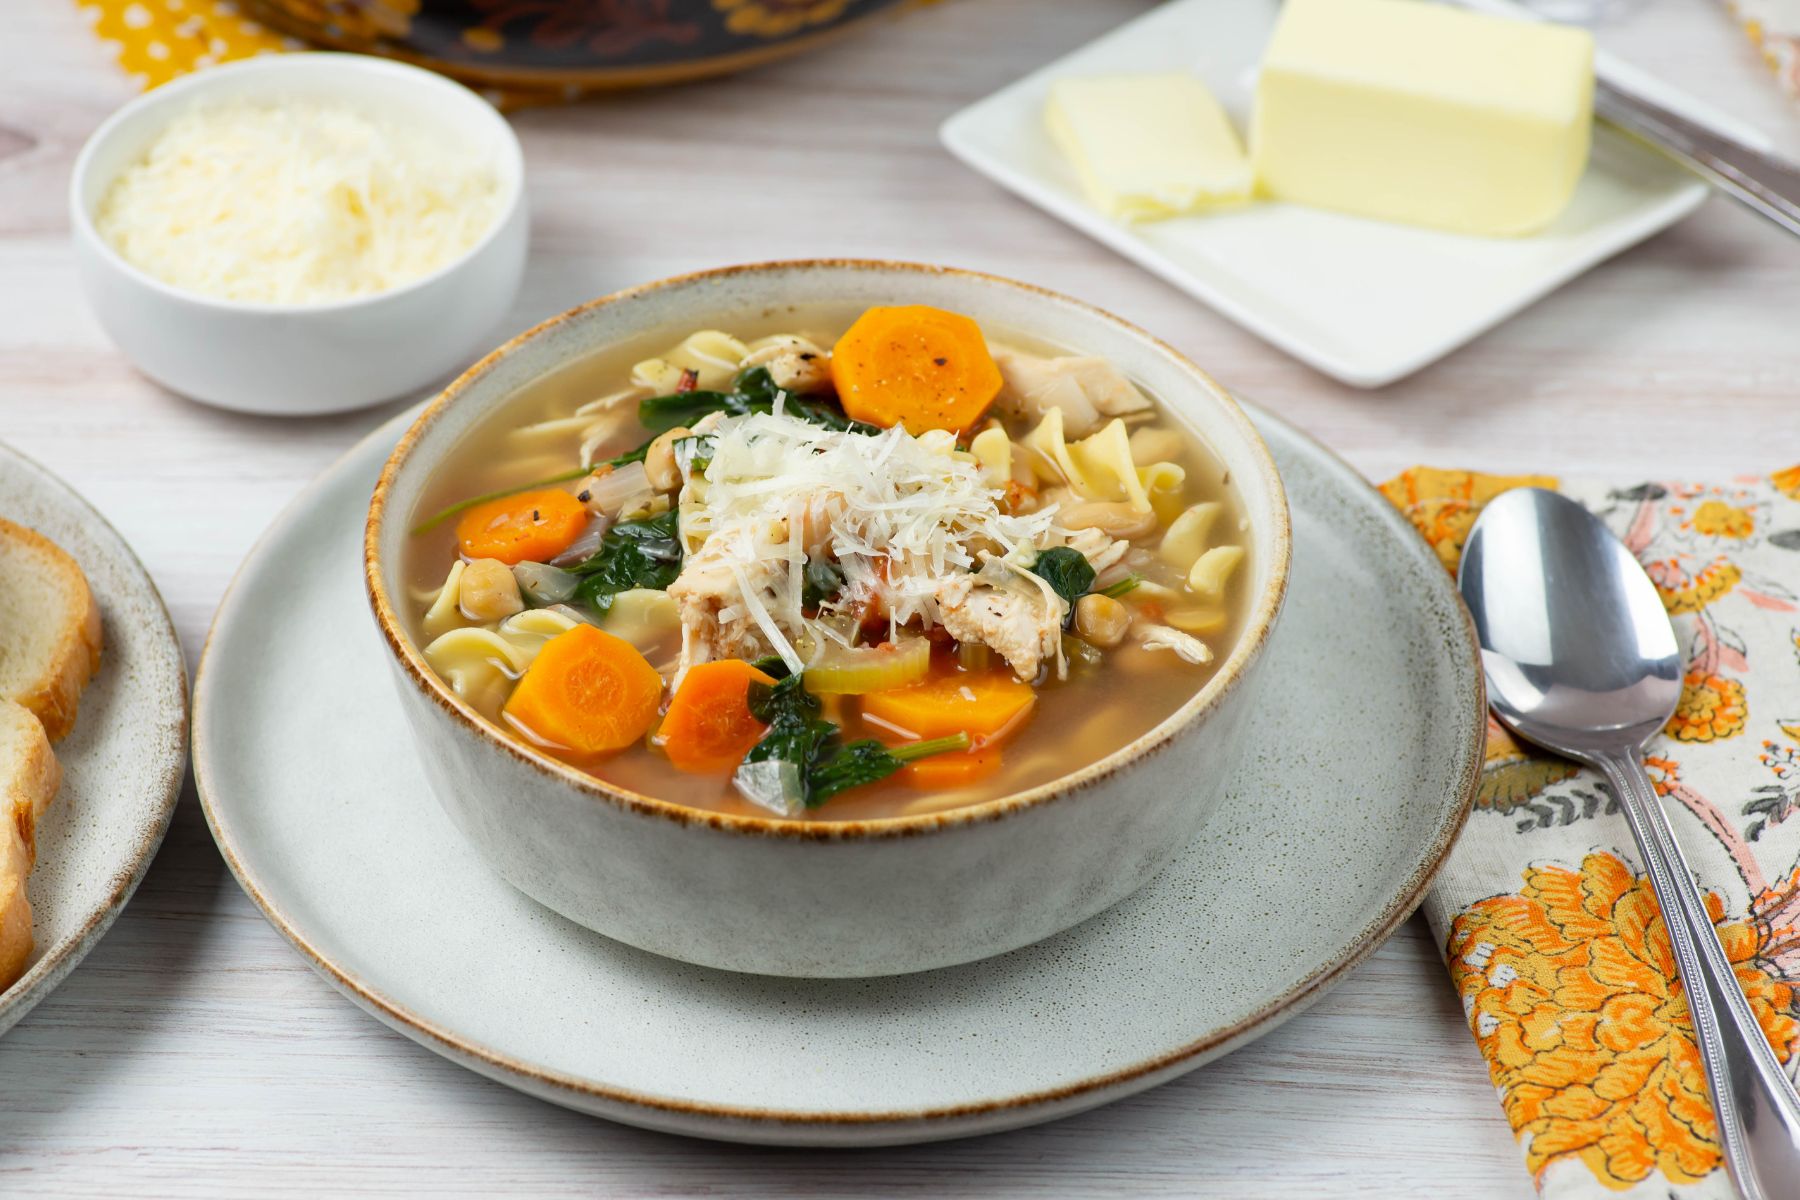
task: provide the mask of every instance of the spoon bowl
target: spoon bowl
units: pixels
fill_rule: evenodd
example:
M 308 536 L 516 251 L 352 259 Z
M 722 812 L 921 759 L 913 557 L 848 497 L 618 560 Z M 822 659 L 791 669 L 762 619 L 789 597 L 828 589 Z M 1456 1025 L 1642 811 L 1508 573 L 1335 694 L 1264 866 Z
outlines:
M 1478 632 L 1491 704 L 1503 720 L 1534 742 L 1582 760 L 1626 744 L 1638 748 L 1667 723 L 1680 699 L 1683 671 L 1681 649 L 1656 589 L 1630 552 L 1603 523 L 1577 503 L 1549 490 L 1519 487 L 1488 503 L 1465 546 L 1458 582 Z

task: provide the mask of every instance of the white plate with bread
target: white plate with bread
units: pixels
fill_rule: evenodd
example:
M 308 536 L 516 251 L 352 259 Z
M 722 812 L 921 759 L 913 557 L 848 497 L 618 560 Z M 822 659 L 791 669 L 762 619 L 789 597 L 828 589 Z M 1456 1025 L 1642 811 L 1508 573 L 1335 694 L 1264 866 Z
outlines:
M 0 1033 L 14 1025 L 86 955 L 129 899 L 166 832 L 184 775 L 187 722 L 185 664 L 166 609 L 150 578 L 126 544 L 94 509 L 42 467 L 0 443 L 0 816 L 0 918 Z

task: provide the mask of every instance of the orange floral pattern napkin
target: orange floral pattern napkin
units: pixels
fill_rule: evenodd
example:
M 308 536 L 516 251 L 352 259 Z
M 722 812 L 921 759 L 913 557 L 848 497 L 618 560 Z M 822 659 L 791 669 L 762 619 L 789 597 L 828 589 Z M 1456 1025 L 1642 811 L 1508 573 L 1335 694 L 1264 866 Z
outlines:
M 1728 0 L 1729 5 L 1741 19 L 1747 33 L 1760 49 L 1767 63 L 1788 95 L 1800 98 L 1800 0 Z
M 1552 1197 L 1731 1197 L 1688 1011 L 1658 909 L 1616 801 L 1597 773 L 1521 746 L 1490 720 L 1485 767 L 1475 811 L 1425 904 L 1476 1041 L 1540 1193 Z M 1649 770 L 1696 871 L 1727 954 L 1778 1057 L 1793 1070 L 1800 1041 L 1800 738 L 1800 468 L 1713 484 L 1647 482 L 1625 487 L 1414 468 L 1382 487 L 1454 571 L 1468 532 L 1485 501 L 1514 485 L 1557 487 L 1601 515 L 1643 562 L 1690 652 L 1685 688 L 1677 713 L 1649 750 Z

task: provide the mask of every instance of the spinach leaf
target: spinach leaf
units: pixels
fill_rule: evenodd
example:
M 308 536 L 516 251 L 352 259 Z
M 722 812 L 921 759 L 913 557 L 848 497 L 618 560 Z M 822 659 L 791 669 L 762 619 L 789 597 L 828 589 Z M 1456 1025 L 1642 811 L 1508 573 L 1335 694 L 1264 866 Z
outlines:
M 908 762 L 936 754 L 970 749 L 971 739 L 967 731 L 946 737 L 888 747 L 872 738 L 830 747 L 824 756 L 816 759 L 804 776 L 807 807 L 818 807 L 844 790 L 881 780 L 896 772 Z
M 836 725 L 821 718 L 822 706 L 805 688 L 803 675 L 792 673 L 773 685 L 751 683 L 746 700 L 753 716 L 770 726 L 768 733 L 747 754 L 734 776 L 734 783 L 750 800 L 782 812 L 818 807 L 845 790 L 884 779 L 910 761 L 939 753 L 968 749 L 972 741 L 966 732 L 947 737 L 889 747 L 871 738 L 845 744 Z
M 1084 555 L 1070 547 L 1063 546 L 1041 551 L 1029 569 L 1047 581 L 1053 590 L 1066 601 L 1069 607 L 1066 617 L 1072 617 L 1074 604 L 1078 598 L 1086 593 L 1094 581 L 1096 572 Z
M 655 439 L 654 435 L 632 450 L 595 464 L 595 466 L 606 465 L 617 467 L 636 462 L 643 462 L 646 458 L 649 447 Z
M 822 709 L 820 701 L 805 689 L 803 675 L 796 673 L 786 673 L 783 662 L 784 673 L 777 683 L 769 685 L 752 682 L 747 689 L 746 702 L 751 714 L 758 721 L 774 728 L 817 720 Z M 783 661 L 777 656 L 770 656 L 777 664 Z M 769 660 L 758 660 L 757 666 Z
M 823 603 L 837 595 L 845 584 L 845 574 L 838 564 L 828 559 L 808 559 L 803 571 L 802 608 L 808 612 L 816 611 Z
M 677 426 L 691 426 L 705 416 L 718 410 L 736 415 L 749 411 L 741 398 L 729 393 L 695 390 L 686 392 L 646 398 L 639 402 L 638 417 L 641 424 L 655 433 L 660 433 Z
M 766 787 L 769 778 L 766 773 L 744 772 L 744 765 L 768 762 L 786 763 L 795 770 L 775 776 L 786 787 L 795 787 L 798 794 L 773 797 L 752 794 L 751 798 L 779 809 L 811 805 L 806 777 L 813 763 L 838 736 L 838 726 L 821 718 L 821 703 L 805 689 L 803 674 L 790 674 L 772 686 L 752 682 L 745 697 L 752 716 L 770 726 L 766 735 L 746 753 L 737 777 L 761 779 Z
M 747 405 L 759 407 L 766 410 L 772 407 L 776 399 L 784 391 L 775 382 L 766 366 L 755 366 L 740 371 L 734 380 L 733 392 L 744 400 Z
M 697 390 L 647 398 L 639 402 L 639 421 L 647 428 L 659 432 L 681 425 L 691 426 L 707 414 L 721 411 L 733 416 L 772 411 L 778 397 L 785 396 L 783 411 L 801 420 L 835 430 L 870 434 L 882 432 L 879 427 L 849 419 L 832 400 L 787 393 L 777 385 L 766 367 L 756 365 L 737 374 L 730 392 Z
M 1142 582 L 1142 577 L 1132 572 L 1105 588 L 1099 590 L 1099 594 L 1116 599 L 1121 597 L 1136 589 Z
M 848 418 L 834 402 L 790 394 L 784 406 L 784 412 L 801 420 L 837 431 L 870 436 L 884 432 L 883 427 Z
M 773 679 L 778 681 L 788 678 L 791 672 L 784 659 L 777 655 L 769 655 L 755 660 L 751 663 L 752 667 Z
M 766 367 L 756 366 L 740 372 L 734 383 L 734 393 L 743 398 L 749 411 L 772 411 L 777 395 L 786 395 L 782 411 L 801 420 L 837 431 L 876 434 L 882 432 L 881 427 L 848 418 L 837 404 L 831 401 L 790 392 L 779 387 Z
M 617 523 L 608 529 L 595 553 L 568 569 L 582 578 L 573 598 L 603 613 L 610 607 L 613 595 L 633 588 L 666 589 L 680 572 L 683 555 L 679 534 L 679 509 L 673 508 L 659 516 Z

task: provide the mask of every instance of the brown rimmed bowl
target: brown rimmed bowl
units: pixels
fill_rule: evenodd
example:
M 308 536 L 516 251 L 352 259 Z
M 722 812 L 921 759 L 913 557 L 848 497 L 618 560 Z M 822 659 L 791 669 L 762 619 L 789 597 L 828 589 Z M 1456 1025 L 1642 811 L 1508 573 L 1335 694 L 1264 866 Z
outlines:
M 843 977 L 894 974 L 942 967 L 1003 953 L 1060 932 L 1118 902 L 1148 881 L 1192 839 L 1218 805 L 1254 709 L 1258 668 L 1281 611 L 1292 557 L 1288 510 L 1279 476 L 1260 436 L 1228 393 L 1179 353 L 1124 321 L 1067 297 L 993 276 L 915 264 L 836 260 L 759 264 L 677 277 L 598 299 L 535 327 L 476 364 L 424 410 L 388 459 L 371 502 L 364 549 L 367 590 L 428 780 L 451 819 L 500 875 L 529 896 L 582 925 L 657 954 L 714 967 L 783 976 Z M 736 323 L 748 315 L 794 305 L 932 304 L 1109 358 L 1155 396 L 1227 469 L 1248 521 L 1251 611 L 1216 672 L 1188 703 L 1148 733 L 1056 781 L 980 804 L 921 816 L 827 823 L 738 816 L 693 809 L 613 785 L 514 741 L 483 719 L 429 669 L 397 609 L 405 544 L 421 495 L 466 435 L 532 381 L 607 347 Z

